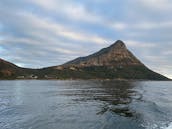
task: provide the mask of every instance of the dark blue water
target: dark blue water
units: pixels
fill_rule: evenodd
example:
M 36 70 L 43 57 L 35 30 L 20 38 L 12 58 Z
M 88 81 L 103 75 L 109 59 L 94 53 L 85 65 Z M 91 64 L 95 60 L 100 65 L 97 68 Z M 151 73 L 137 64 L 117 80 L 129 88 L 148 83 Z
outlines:
M 137 82 L 131 81 L 40 81 L 26 80 L 24 81 L 0 81 L 0 129 L 172 129 L 172 82 L 136 81 Z

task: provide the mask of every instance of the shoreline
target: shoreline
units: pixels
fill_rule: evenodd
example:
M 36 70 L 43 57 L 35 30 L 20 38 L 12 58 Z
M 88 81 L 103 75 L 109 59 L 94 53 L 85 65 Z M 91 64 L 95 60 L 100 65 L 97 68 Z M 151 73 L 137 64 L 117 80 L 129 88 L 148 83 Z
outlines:
M 157 80 L 143 79 L 29 79 L 25 78 L 27 79 L 0 79 L 0 81 L 11 81 L 9 80 L 13 81 L 17 80 L 15 81 L 22 80 L 32 80 L 37 81 L 35 80 L 42 81 L 46 81 L 50 80 L 55 81 L 172 81 L 172 79 L 164 80 Z

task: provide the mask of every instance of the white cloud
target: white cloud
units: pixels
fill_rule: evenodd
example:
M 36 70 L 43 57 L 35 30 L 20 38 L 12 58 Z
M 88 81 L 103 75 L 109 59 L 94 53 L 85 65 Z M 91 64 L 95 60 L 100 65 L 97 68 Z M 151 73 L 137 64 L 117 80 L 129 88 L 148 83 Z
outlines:
M 54 50 L 63 54 L 67 54 L 78 55 L 83 55 L 83 52 L 79 51 L 73 51 L 68 49 L 60 48 L 54 48 Z
M 127 26 L 128 25 L 122 22 L 112 21 L 107 20 L 105 16 L 99 15 L 94 13 L 87 9 L 82 5 L 74 2 L 63 0 L 65 1 L 53 0 L 48 1 L 46 0 L 31 0 L 32 3 L 36 4 L 45 9 L 48 10 L 52 11 L 52 13 L 56 12 L 55 13 L 64 15 L 64 17 L 70 19 L 70 20 L 74 20 L 78 21 L 91 23 L 94 24 L 99 24 L 105 26 L 109 28 L 114 28 L 116 30 L 124 30 Z
M 141 22 L 131 26 L 132 28 L 146 30 L 151 29 L 155 29 L 168 28 L 172 28 L 172 21 L 167 21 L 163 22 L 165 21 L 159 22 L 148 22 L 144 21 L 146 22 Z
M 113 22 L 115 23 L 108 23 L 105 25 L 110 27 L 108 28 L 113 28 L 118 30 L 122 30 L 126 31 L 124 30 L 134 29 L 138 30 L 139 29 L 143 31 L 145 30 L 158 29 L 168 28 L 172 28 L 172 21 L 168 20 L 170 21 L 153 21 L 155 22 L 149 21 L 140 21 L 136 23 L 130 23 L 130 24 L 122 22 L 117 23 Z
M 171 10 L 172 5 L 172 1 L 168 0 L 141 0 L 139 1 L 141 5 L 148 8 L 152 10 L 159 11 L 157 10 L 162 11 L 167 10 Z
M 33 36 L 38 38 L 46 36 L 46 37 L 50 39 L 54 36 L 62 37 L 66 39 L 82 42 L 88 42 L 97 44 L 101 45 L 106 44 L 106 43 L 111 40 L 104 38 L 100 37 L 95 34 L 92 34 L 84 32 L 75 31 L 75 29 L 71 28 L 67 25 L 63 25 L 46 18 L 39 17 L 33 14 L 29 13 L 21 13 L 17 15 L 16 16 L 18 20 L 18 21 L 16 24 L 17 27 L 22 26 L 28 29 L 26 33 L 28 33 Z M 52 34 L 52 36 L 48 35 L 47 36 L 47 32 L 50 34 Z M 13 24 L 15 24 L 14 22 Z M 49 36 L 51 37 L 48 37 Z
M 164 51 L 162 54 L 166 56 L 171 55 L 172 57 L 172 50 L 166 50 L 168 51 Z
M 65 17 L 69 18 L 73 20 L 78 20 L 87 22 L 91 22 L 92 24 L 92 22 L 97 23 L 95 22 L 100 21 L 101 18 L 95 14 L 91 12 L 88 11 L 83 5 L 69 1 L 63 0 L 65 1 L 55 0 L 33 0 L 29 1 L 31 2 L 38 5 L 43 8 L 47 10 L 49 10 L 53 12 L 54 14 L 54 12 L 64 16 Z
M 25 66 L 30 67 L 30 65 L 35 65 L 32 67 L 39 67 L 42 65 L 40 62 L 36 63 L 38 59 L 38 57 L 40 58 L 45 57 L 45 59 L 48 55 L 53 59 L 54 55 L 54 54 L 58 54 L 56 64 L 64 63 L 73 57 L 87 55 L 88 51 L 89 48 L 81 48 L 78 43 L 74 44 L 72 43 L 79 42 L 84 44 L 89 42 L 89 43 L 94 45 L 98 44 L 99 45 L 103 45 L 107 43 L 109 39 L 102 38 L 96 35 L 92 34 L 85 33 L 81 33 L 78 31 L 65 25 L 63 25 L 46 18 L 39 17 L 36 15 L 29 13 L 23 12 L 21 13 L 17 13 L 13 16 L 9 15 L 8 20 L 9 18 L 9 25 L 11 26 L 10 21 L 12 22 L 12 27 L 16 28 L 18 29 L 14 31 L 19 35 L 17 36 L 10 33 L 5 33 L 7 34 L 2 33 L 3 38 L 0 42 L 1 45 L 6 47 L 7 48 L 8 48 L 13 45 L 13 51 L 9 50 L 6 54 L 5 58 L 15 63 L 17 62 L 21 64 L 25 64 Z M 31 57 L 32 59 L 29 66 L 28 61 L 24 60 L 25 57 Z M 13 55 L 23 57 L 22 61 L 18 61 Z M 14 16 L 17 20 L 15 21 L 10 19 L 11 18 L 13 19 Z M 25 47 L 27 47 L 26 51 L 21 50 Z M 66 55 L 67 55 L 68 59 L 61 56 Z M 21 33 L 26 35 L 25 36 L 21 36 L 20 32 Z M 64 38 L 64 41 L 61 41 L 60 38 Z M 7 56 L 11 53 L 11 57 Z M 80 50 L 79 51 L 76 49 L 80 48 Z M 47 65 L 52 62 L 53 60 L 47 64 Z
M 131 40 L 127 40 L 125 41 L 128 46 L 134 48 L 153 48 L 157 46 L 155 43 L 145 42 L 137 41 Z
M 120 22 L 114 22 L 110 23 L 106 23 L 106 26 L 109 26 L 109 28 L 113 28 L 117 30 L 123 30 L 127 29 L 128 25 L 126 23 Z

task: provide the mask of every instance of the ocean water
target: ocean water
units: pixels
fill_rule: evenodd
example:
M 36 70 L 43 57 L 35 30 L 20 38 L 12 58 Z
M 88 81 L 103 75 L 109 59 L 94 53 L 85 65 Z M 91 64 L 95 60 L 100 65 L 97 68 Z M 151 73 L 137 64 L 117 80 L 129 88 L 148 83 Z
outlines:
M 172 82 L 158 81 L 94 81 L 54 81 L 24 80 L 20 81 L 0 81 L 0 129 L 172 129 Z

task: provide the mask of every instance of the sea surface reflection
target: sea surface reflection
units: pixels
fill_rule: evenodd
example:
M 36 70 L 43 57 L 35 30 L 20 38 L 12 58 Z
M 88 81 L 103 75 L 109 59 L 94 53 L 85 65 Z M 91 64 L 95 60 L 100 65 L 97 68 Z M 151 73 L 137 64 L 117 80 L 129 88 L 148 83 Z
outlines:
M 22 81 L 0 81 L 0 129 L 69 129 L 73 128 L 74 129 L 161 129 L 170 128 L 172 120 L 172 82 L 136 81 L 107 81 L 99 80 L 81 81 L 83 80 L 75 81 L 54 81 L 24 80 Z

